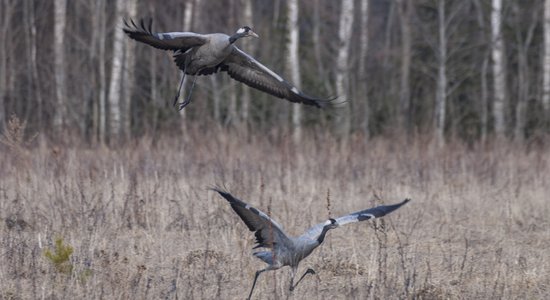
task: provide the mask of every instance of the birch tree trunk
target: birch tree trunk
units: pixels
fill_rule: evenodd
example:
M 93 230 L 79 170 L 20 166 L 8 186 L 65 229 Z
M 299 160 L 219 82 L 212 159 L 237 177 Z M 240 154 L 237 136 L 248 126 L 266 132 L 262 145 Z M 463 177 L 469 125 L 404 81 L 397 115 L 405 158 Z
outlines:
M 99 86 L 98 90 L 99 95 L 98 104 L 98 139 L 100 144 L 104 144 L 106 141 L 106 103 L 107 87 L 106 76 L 105 55 L 106 51 L 105 38 L 106 29 L 105 10 L 105 0 L 98 0 L 95 17 L 98 23 L 97 37 L 98 41 L 98 68 Z
M 447 75 L 446 71 L 447 51 L 445 7 L 445 0 L 439 0 L 438 11 L 438 18 L 439 22 L 438 26 L 439 32 L 438 61 L 438 72 L 436 88 L 435 120 L 436 139 L 438 146 L 442 147 L 445 143 L 444 139 L 445 119 L 446 100 L 447 88 Z
M 345 105 L 336 119 L 339 132 L 344 137 L 349 134 L 351 123 L 351 107 L 352 103 L 349 98 L 348 90 L 349 84 L 349 52 L 353 21 L 354 0 L 342 0 L 342 5 L 339 23 L 339 29 L 338 36 L 339 44 L 336 65 L 337 63 L 336 80 L 336 88 L 338 96 L 348 101 Z
M 410 77 L 411 55 L 412 48 L 411 25 L 410 23 L 412 10 L 412 3 L 408 0 L 398 0 L 398 10 L 400 17 L 401 39 L 401 67 L 399 104 L 400 110 L 398 117 L 399 122 L 402 129 L 407 133 L 409 129 L 410 91 Z
M 544 0 L 544 15 L 543 28 L 544 32 L 543 39 L 544 39 L 543 60 L 542 68 L 543 74 L 543 83 L 542 90 L 543 88 L 542 103 L 545 111 L 545 115 L 548 116 L 550 115 L 550 0 Z
M 367 60 L 368 46 L 368 32 L 369 34 L 368 24 L 369 0 L 361 0 L 361 30 L 360 43 L 359 66 L 359 70 L 358 75 L 363 97 L 364 106 L 364 110 L 362 116 L 361 127 L 363 130 L 366 137 L 368 138 L 369 134 L 369 120 L 370 108 L 368 96 L 368 83 L 366 71 Z
M 298 0 L 287 0 L 287 21 L 288 41 L 286 46 L 288 55 L 287 58 L 287 69 L 290 73 L 291 77 L 291 81 L 299 90 L 301 87 L 301 79 L 299 61 L 299 50 L 298 46 L 299 40 L 299 32 L 298 17 L 299 11 Z M 302 133 L 301 132 L 301 121 L 302 117 L 301 104 L 294 103 L 292 113 L 293 140 L 297 143 L 300 141 Z
M 505 134 L 505 119 L 504 114 L 506 94 L 506 87 L 504 57 L 504 44 L 502 38 L 501 26 L 502 20 L 502 0 L 492 0 L 491 21 L 492 45 L 493 74 L 494 86 L 493 116 L 494 118 L 494 128 L 497 138 L 502 138 Z
M 136 43 L 128 39 L 124 39 L 125 54 L 124 55 L 123 84 L 123 101 L 121 107 L 122 128 L 121 132 L 125 140 L 129 140 L 131 133 L 131 105 L 132 91 L 134 86 L 135 74 L 135 49 Z M 137 0 L 130 0 L 125 4 L 127 5 L 126 10 L 130 19 L 135 19 L 137 14 Z M 122 31 L 118 27 L 116 30 Z
M 487 136 L 488 122 L 488 81 L 487 83 L 489 64 L 490 52 L 491 51 L 487 50 L 482 54 L 483 56 L 480 77 L 480 85 L 481 93 L 480 97 L 481 125 L 481 143 L 485 144 Z M 482 42 L 487 40 L 486 28 L 484 19 L 483 14 L 483 8 L 479 0 L 475 0 L 474 3 L 477 13 L 477 20 L 481 34 L 480 35 L 480 41 Z
M 65 46 L 64 42 L 66 22 L 66 12 L 67 0 L 54 0 L 54 68 L 55 72 L 54 76 L 55 80 L 56 104 L 54 107 L 53 123 L 55 132 L 59 134 L 63 126 L 66 116 L 67 94 L 66 79 L 66 69 Z
M 109 109 L 109 129 L 110 143 L 114 143 L 120 139 L 121 131 L 121 117 L 120 113 L 121 107 L 120 101 L 121 97 L 121 87 L 122 69 L 124 54 L 123 47 L 124 39 L 123 31 L 115 27 L 113 41 L 113 47 L 109 93 L 108 97 Z M 118 0 L 116 3 L 115 24 L 119 24 L 123 17 L 125 9 L 125 4 L 124 0 Z
M 321 19 L 320 6 L 322 5 L 319 0 L 314 0 L 313 7 L 313 14 L 312 35 L 313 49 L 317 70 L 317 75 L 320 79 L 329 95 L 334 93 L 334 87 L 331 85 L 330 80 L 326 80 L 327 76 L 327 72 L 326 63 L 322 56 L 322 49 L 324 49 L 324 45 L 321 39 L 321 22 L 324 22 Z
M 188 0 L 185 2 L 184 11 L 184 25 L 183 23 L 184 28 L 182 28 L 186 31 L 190 31 L 192 29 L 193 21 L 194 4 L 194 0 Z

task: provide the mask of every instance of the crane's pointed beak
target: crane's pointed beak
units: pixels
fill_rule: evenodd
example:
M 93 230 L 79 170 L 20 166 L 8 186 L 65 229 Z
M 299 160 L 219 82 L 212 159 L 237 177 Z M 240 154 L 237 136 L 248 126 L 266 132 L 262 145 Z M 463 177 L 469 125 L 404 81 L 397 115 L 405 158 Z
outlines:
M 251 37 L 259 38 L 259 35 L 254 32 L 251 30 L 248 31 L 248 36 L 253 36 Z

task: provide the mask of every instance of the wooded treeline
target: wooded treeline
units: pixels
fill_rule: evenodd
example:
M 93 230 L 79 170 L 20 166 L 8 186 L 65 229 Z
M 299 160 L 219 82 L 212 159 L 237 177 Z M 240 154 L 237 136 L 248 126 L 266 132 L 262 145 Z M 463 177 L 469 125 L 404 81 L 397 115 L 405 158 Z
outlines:
M 13 115 L 27 122 L 27 130 L 55 138 L 68 135 L 80 137 L 91 143 L 110 143 L 169 130 L 184 130 L 186 124 L 236 126 L 266 130 L 273 127 L 289 128 L 299 140 L 302 128 L 317 125 L 326 127 L 339 136 L 359 132 L 371 137 L 388 133 L 429 134 L 441 145 L 450 137 L 476 143 L 491 137 L 503 137 L 517 141 L 536 140 L 547 135 L 550 112 L 550 0 L 393 0 L 306 0 L 217 0 L 170 0 L 161 2 L 149 0 L 51 0 L 0 0 L 0 131 L 5 130 L 9 117 Z M 238 46 L 309 94 L 324 97 L 336 96 L 347 102 L 342 107 L 324 111 L 309 107 L 292 104 L 249 88 L 223 73 L 198 79 L 190 105 L 180 114 L 171 105 L 181 75 L 170 54 L 130 40 L 122 32 L 123 18 L 142 18 L 153 18 L 153 30 L 159 32 L 184 31 L 233 33 L 239 26 L 250 25 L 261 39 L 238 41 Z

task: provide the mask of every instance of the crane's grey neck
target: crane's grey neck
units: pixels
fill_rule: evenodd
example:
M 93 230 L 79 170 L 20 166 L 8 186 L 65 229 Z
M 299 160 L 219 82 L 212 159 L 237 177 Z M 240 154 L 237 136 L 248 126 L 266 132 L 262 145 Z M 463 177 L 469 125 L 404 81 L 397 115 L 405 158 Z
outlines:
M 331 229 L 330 226 L 331 225 L 327 225 L 323 227 L 322 231 L 317 240 L 318 243 L 320 244 L 324 241 L 326 233 Z
M 247 35 L 246 34 L 245 32 L 242 33 L 236 33 L 230 36 L 229 39 L 230 44 L 232 44 L 239 39 Z

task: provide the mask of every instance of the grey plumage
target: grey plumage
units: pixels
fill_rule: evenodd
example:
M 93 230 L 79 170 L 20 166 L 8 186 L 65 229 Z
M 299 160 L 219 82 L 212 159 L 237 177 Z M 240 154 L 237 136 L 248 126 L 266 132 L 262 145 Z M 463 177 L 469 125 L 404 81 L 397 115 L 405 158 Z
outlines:
M 334 219 L 327 220 L 312 227 L 299 237 L 289 237 L 284 232 L 282 226 L 261 211 L 236 198 L 226 191 L 216 188 L 211 188 L 228 201 L 232 208 L 247 226 L 249 230 L 255 232 L 256 241 L 257 245 L 253 248 L 267 248 L 272 250 L 254 252 L 253 255 L 268 264 L 266 268 L 256 272 L 252 287 L 248 298 L 250 299 L 259 275 L 265 271 L 276 270 L 284 266 L 290 266 L 292 271 L 291 273 L 290 290 L 292 291 L 307 274 L 315 274 L 314 270 L 308 269 L 294 285 L 294 278 L 300 261 L 310 255 L 314 249 L 321 245 L 324 240 L 326 233 L 330 230 L 349 223 L 363 221 L 384 216 L 394 211 L 411 200 L 407 199 L 399 203 L 392 205 L 380 206 L 356 212 Z
M 333 99 L 321 99 L 309 96 L 303 93 L 280 76 L 235 46 L 234 42 L 243 37 L 259 37 L 247 26 L 241 27 L 236 33 L 230 36 L 222 33 L 202 34 L 189 32 L 152 33 L 152 20 L 146 24 L 143 20 L 138 25 L 132 21 L 128 22 L 124 20 L 124 32 L 131 38 L 162 50 L 169 50 L 174 52 L 174 60 L 183 73 L 180 85 L 186 75 L 209 75 L 221 71 L 226 72 L 234 79 L 266 93 L 292 102 L 321 107 L 326 105 Z M 190 102 L 190 94 L 185 102 L 179 105 L 180 110 Z M 179 91 L 176 101 L 179 96 Z

